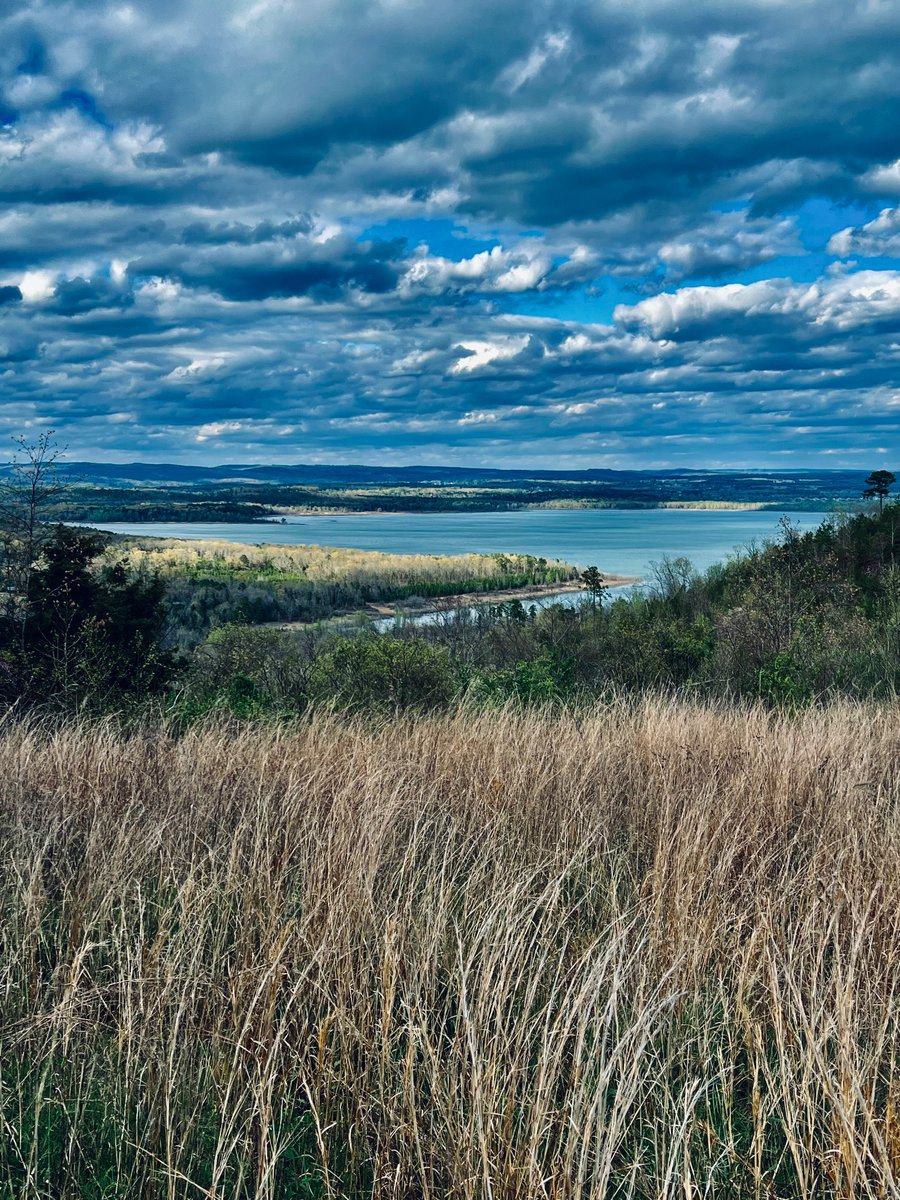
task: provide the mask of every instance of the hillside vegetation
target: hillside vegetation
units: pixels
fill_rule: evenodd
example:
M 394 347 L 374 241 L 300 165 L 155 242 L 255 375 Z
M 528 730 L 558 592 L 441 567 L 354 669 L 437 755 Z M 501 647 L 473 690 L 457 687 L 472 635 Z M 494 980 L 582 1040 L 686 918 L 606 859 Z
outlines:
M 115 711 L 137 720 L 141 712 L 166 710 L 188 723 L 213 710 L 289 720 L 319 704 L 383 711 L 507 703 L 584 705 L 621 694 L 682 693 L 716 700 L 742 698 L 793 708 L 841 697 L 893 699 L 900 687 L 900 564 L 897 560 L 900 507 L 888 503 L 882 512 L 828 520 L 812 533 L 800 534 L 786 519 L 780 537 L 699 575 L 686 559 L 662 560 L 640 594 L 614 601 L 601 572 L 586 568 L 578 581 L 589 593 L 579 608 L 490 593 L 538 583 L 553 589 L 579 574 L 567 564 L 532 556 L 398 556 L 316 547 L 243 546 L 200 542 L 114 542 L 58 528 L 46 531 L 35 555 L 20 554 L 0 620 L 0 696 L 17 707 Z M 442 618 L 428 625 L 401 622 L 379 635 L 361 609 L 388 601 L 436 605 L 460 592 L 479 592 L 490 602 L 458 611 L 449 598 Z
M 443 619 L 427 626 L 410 623 L 379 637 L 364 629 L 310 631 L 306 637 L 232 624 L 215 629 L 195 653 L 183 678 L 191 712 L 222 705 L 239 714 L 295 713 L 325 700 L 359 708 L 444 707 L 462 702 L 578 705 L 621 694 L 676 693 L 717 700 L 743 698 L 791 708 L 824 703 L 839 696 L 895 698 L 900 682 L 900 508 L 889 504 L 883 512 L 830 521 L 803 535 L 785 521 L 780 538 L 699 575 L 685 559 L 660 561 L 645 592 L 620 601 L 602 589 L 576 608 L 520 602 L 481 605 L 475 611 L 449 609 Z
M 310 545 L 245 545 L 209 540 L 145 539 L 129 544 L 118 543 L 107 550 L 106 562 L 120 562 L 131 575 L 156 575 L 165 582 L 171 629 L 177 642 L 188 646 L 212 627 L 236 621 L 252 624 L 299 621 L 312 622 L 378 602 L 446 596 L 464 592 L 488 592 L 534 584 L 550 584 L 577 579 L 578 572 L 569 563 L 526 555 L 402 555 Z
M 896 710 L 843 703 L 791 719 L 756 707 L 732 709 L 650 700 L 571 715 L 497 713 L 355 721 L 322 714 L 294 727 L 202 727 L 176 740 L 158 729 L 126 738 L 109 726 L 5 724 L 0 736 L 0 1195 L 11 1197 L 269 1197 L 500 1198 L 891 1197 L 900 1185 L 900 785 Z

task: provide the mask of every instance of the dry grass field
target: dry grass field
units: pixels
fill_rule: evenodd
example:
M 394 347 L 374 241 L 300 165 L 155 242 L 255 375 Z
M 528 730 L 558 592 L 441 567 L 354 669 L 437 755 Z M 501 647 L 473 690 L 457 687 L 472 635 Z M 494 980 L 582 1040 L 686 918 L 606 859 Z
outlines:
M 321 713 L 294 728 L 204 727 L 175 740 L 154 730 L 126 738 L 111 727 L 4 725 L 0 733 L 0 1192 L 4 1200 L 38 1197 L 243 1197 L 512 1198 L 894 1197 L 900 1186 L 900 727 L 895 709 L 838 706 L 789 718 L 754 710 L 717 710 L 658 700 L 575 715 L 493 713 L 359 723 Z

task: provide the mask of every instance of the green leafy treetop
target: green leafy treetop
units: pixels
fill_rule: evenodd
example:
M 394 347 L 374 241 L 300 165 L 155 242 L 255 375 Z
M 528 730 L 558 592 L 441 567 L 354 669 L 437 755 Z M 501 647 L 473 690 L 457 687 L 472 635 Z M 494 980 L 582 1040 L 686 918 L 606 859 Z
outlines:
M 879 503 L 879 512 L 883 511 L 884 500 L 888 496 L 890 489 L 896 481 L 896 477 L 892 472 L 885 470 L 876 470 L 871 473 L 865 481 L 867 486 L 863 494 L 864 498 L 869 499 L 877 498 Z
M 587 566 L 581 574 L 581 579 L 586 591 L 590 594 L 593 607 L 602 606 L 603 599 L 608 589 L 604 583 L 602 574 L 596 566 Z

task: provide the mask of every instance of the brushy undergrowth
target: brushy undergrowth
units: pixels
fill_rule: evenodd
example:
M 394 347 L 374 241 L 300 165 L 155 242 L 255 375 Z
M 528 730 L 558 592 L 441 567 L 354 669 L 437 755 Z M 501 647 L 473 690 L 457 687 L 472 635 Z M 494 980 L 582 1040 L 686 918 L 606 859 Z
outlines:
M 377 721 L 318 714 L 292 727 L 198 726 L 176 739 L 157 729 L 126 737 L 110 726 L 11 724 L 0 732 L 0 1197 L 43 1197 L 326 1197 L 431 1198 L 890 1197 L 900 1181 L 900 729 L 895 708 L 839 705 L 794 716 L 654 700 L 573 715 L 503 711 Z

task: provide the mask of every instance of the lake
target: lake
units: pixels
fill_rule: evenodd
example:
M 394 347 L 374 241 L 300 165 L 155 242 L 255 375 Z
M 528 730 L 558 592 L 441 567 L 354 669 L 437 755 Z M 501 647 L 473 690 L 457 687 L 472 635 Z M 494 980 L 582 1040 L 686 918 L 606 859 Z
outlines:
M 572 510 L 546 509 L 509 512 L 300 516 L 266 524 L 162 522 L 112 523 L 98 526 L 104 530 L 140 536 L 225 540 L 238 543 L 310 544 L 398 553 L 439 554 L 507 552 L 563 559 L 581 567 L 593 564 L 608 574 L 646 576 L 652 562 L 667 557 L 687 556 L 700 571 L 749 544 L 778 535 L 779 512 L 699 510 Z M 816 528 L 826 513 L 790 513 L 790 518 L 802 531 Z

